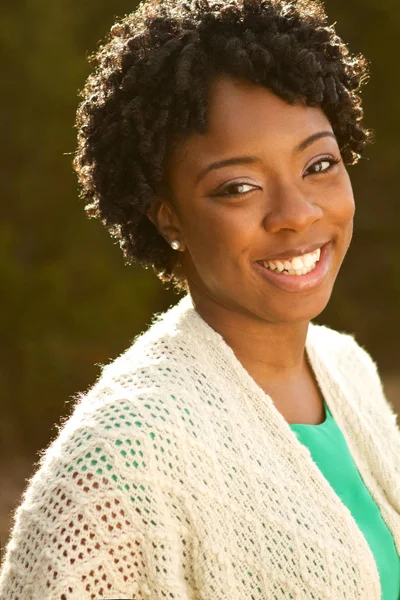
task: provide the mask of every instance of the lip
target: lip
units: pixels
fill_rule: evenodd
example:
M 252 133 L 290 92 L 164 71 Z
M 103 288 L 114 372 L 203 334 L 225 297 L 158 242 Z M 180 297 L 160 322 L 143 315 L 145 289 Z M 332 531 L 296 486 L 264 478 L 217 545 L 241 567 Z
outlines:
M 332 249 L 332 243 L 328 241 L 321 249 L 320 259 L 314 269 L 310 272 L 304 275 L 291 275 L 277 272 L 266 268 L 258 262 L 254 263 L 255 268 L 259 274 L 277 287 L 288 292 L 300 292 L 309 290 L 317 287 L 323 283 L 328 273 L 330 268 Z M 319 247 L 318 245 L 315 249 Z
M 326 240 L 321 242 L 310 245 L 293 248 L 274 255 L 267 258 L 263 258 L 258 261 L 259 262 L 265 261 L 264 262 L 283 259 L 288 259 L 304 255 L 312 252 L 326 245 L 330 240 Z

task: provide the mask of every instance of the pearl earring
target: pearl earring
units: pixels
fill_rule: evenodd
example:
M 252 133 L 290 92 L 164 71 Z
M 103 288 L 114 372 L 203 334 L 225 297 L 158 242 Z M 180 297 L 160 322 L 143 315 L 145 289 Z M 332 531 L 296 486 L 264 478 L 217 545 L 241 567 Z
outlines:
M 178 240 L 174 240 L 171 244 L 171 246 L 174 250 L 178 250 L 180 247 L 180 242 Z

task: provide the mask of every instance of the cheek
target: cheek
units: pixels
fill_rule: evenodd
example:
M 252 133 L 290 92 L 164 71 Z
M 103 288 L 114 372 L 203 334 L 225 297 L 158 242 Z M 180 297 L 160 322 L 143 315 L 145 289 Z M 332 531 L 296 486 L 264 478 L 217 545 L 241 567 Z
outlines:
M 230 281 L 237 281 L 244 266 L 248 250 L 254 242 L 254 225 L 248 213 L 238 207 L 223 205 L 207 211 L 193 211 L 190 219 L 186 223 L 187 244 L 189 252 L 188 260 L 185 265 L 188 276 L 195 281 L 199 278 L 202 284 L 216 293 Z
M 210 210 L 194 212 L 187 230 L 191 252 L 194 260 L 199 259 L 202 263 L 207 258 L 209 262 L 217 263 L 222 261 L 226 263 L 232 258 L 235 263 L 238 257 L 251 245 L 251 241 L 254 237 L 254 223 L 249 211 L 237 206 L 218 205 Z
M 338 210 L 338 216 L 342 223 L 344 224 L 348 223 L 352 223 L 355 213 L 355 205 L 353 196 L 346 196 L 342 201 Z
M 330 195 L 330 211 L 333 219 L 342 226 L 351 225 L 352 223 L 355 212 L 355 205 L 352 187 L 347 171 L 346 171 L 340 179 L 338 184 Z

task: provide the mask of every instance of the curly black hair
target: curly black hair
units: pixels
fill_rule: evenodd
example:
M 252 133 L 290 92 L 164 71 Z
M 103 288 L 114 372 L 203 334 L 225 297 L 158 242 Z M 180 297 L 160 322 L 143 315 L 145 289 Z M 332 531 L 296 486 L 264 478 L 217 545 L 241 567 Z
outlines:
M 83 100 L 77 111 L 78 145 L 74 161 L 87 216 L 99 218 L 122 249 L 126 264 L 138 263 L 146 268 L 151 267 L 164 284 L 172 284 L 178 292 L 187 289 L 177 256 L 146 214 L 155 196 L 164 186 L 164 169 L 168 151 L 192 132 L 204 133 L 207 129 L 207 100 L 209 87 L 215 77 L 225 75 L 243 79 L 266 87 L 291 104 L 300 101 L 323 110 L 330 122 L 337 139 L 343 160 L 347 165 L 357 163 L 365 146 L 372 139 L 372 132 L 362 127 L 363 113 L 359 89 L 368 78 L 367 60 L 361 55 L 353 55 L 329 25 L 322 4 L 314 0 L 148 0 L 112 27 L 109 36 L 91 59 L 97 64 L 81 93 Z

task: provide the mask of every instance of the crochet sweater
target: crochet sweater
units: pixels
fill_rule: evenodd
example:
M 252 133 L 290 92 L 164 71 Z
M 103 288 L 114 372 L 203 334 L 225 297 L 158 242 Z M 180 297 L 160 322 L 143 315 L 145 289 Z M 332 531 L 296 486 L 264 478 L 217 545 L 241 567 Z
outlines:
M 150 328 L 113 362 L 104 367 L 95 385 L 78 399 L 72 413 L 44 453 L 14 515 L 13 531 L 4 556 L 0 577 L 0 600 L 286 600 L 291 599 L 380 600 L 379 576 L 371 550 L 347 507 L 343 504 L 273 402 L 248 374 L 224 339 L 201 318 L 188 294 L 166 312 L 157 316 Z M 385 398 L 375 364 L 351 336 L 310 323 L 306 344 L 307 356 L 335 420 L 342 431 L 358 469 L 400 551 L 400 433 L 393 410 Z

